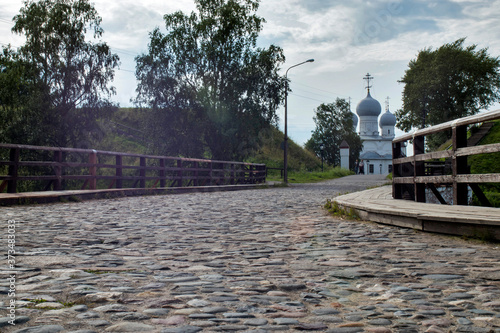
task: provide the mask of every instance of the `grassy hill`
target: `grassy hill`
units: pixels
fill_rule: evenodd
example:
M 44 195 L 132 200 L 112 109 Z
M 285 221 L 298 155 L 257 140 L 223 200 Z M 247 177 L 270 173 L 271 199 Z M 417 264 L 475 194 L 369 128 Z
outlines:
M 283 168 L 284 152 L 282 148 L 284 138 L 284 134 L 279 129 L 272 127 L 262 139 L 264 144 L 259 151 L 255 152 L 254 156 L 250 157 L 248 160 L 249 162 L 266 164 L 269 168 Z M 288 164 L 289 169 L 296 171 L 312 171 L 321 169 L 321 160 L 315 156 L 312 152 L 308 151 L 289 139 Z
M 115 151 L 143 154 L 148 153 L 150 149 L 146 134 L 141 131 L 143 117 L 140 110 L 129 108 L 120 108 L 114 115 L 112 120 L 102 125 L 106 134 L 104 138 L 95 144 L 95 148 L 100 150 Z M 325 173 L 321 173 L 321 160 L 311 152 L 305 149 L 291 140 L 289 140 L 288 160 L 289 174 L 290 181 L 297 180 L 310 181 L 335 178 L 349 174 L 350 173 L 346 170 L 328 168 L 325 164 Z M 263 142 L 263 146 L 244 162 L 259 163 L 263 163 L 269 168 L 283 168 L 284 153 L 282 147 L 282 143 L 284 139 L 284 135 L 278 128 L 272 127 L 270 129 L 262 131 L 260 136 Z M 280 176 L 280 170 L 270 170 L 269 173 L 273 179 L 279 180 Z
M 338 167 L 334 168 L 324 165 L 324 172 L 321 171 L 321 160 L 311 152 L 298 145 L 289 138 L 288 163 L 288 181 L 294 183 L 308 183 L 337 178 L 353 174 L 351 171 Z M 282 144 L 284 140 L 284 133 L 273 127 L 263 138 L 263 147 L 247 160 L 249 162 L 266 164 L 267 168 L 277 168 L 282 169 L 284 162 L 284 152 L 282 148 Z M 281 170 L 268 170 L 268 180 L 277 181 L 282 180 L 281 175 Z
M 95 144 L 95 148 L 101 150 L 123 152 L 130 153 L 145 154 L 149 153 L 149 145 L 145 137 L 146 137 L 145 133 L 140 130 L 143 126 L 143 116 L 140 110 L 132 108 L 120 108 L 113 116 L 112 121 L 106 121 L 102 126 L 104 130 L 105 134 L 104 138 Z

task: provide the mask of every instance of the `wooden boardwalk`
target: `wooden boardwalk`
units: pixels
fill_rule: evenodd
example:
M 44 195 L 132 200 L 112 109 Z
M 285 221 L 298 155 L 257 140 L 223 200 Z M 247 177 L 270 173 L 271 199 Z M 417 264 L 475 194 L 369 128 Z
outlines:
M 363 219 L 386 224 L 426 231 L 481 238 L 491 240 L 500 240 L 500 208 L 495 208 L 471 206 L 445 205 L 415 202 L 407 200 L 397 200 L 392 198 L 392 186 L 384 186 L 372 189 L 339 196 L 333 199 L 340 207 L 348 211 L 352 209 Z

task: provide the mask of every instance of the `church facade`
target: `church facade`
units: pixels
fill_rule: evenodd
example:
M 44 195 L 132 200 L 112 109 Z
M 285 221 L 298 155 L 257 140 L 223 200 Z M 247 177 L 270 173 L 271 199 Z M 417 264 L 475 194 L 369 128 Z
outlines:
M 368 74 L 364 77 L 368 81 L 367 90 L 367 96 L 359 102 L 356 108 L 356 114 L 352 114 L 355 129 L 359 125 L 359 134 L 363 143 L 363 148 L 359 158 L 360 164 L 362 160 L 364 166 L 363 174 L 389 174 L 392 170 L 392 141 L 395 136 L 396 117 L 390 112 L 388 103 L 386 103 L 386 111 L 381 115 L 381 106 L 379 102 L 370 95 L 370 80 L 374 78 Z

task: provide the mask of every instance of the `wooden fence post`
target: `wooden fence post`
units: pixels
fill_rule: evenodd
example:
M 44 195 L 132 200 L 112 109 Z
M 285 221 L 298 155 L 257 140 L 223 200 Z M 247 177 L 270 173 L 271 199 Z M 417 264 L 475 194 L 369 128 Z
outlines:
M 164 158 L 160 158 L 159 163 L 160 161 L 160 167 L 161 169 L 159 171 L 160 183 L 160 187 L 162 188 L 166 187 L 165 170 L 165 160 Z
M 62 166 L 61 166 L 63 154 L 62 151 L 54 151 L 54 162 L 58 163 L 54 166 L 54 169 L 56 178 L 54 182 L 54 187 L 52 188 L 56 191 L 60 191 L 62 188 Z
M 467 126 L 454 126 L 452 129 L 453 153 L 452 160 L 453 188 L 453 205 L 468 205 L 468 187 L 466 183 L 457 183 L 456 177 L 461 174 L 468 174 L 467 156 L 455 156 L 458 149 L 463 147 L 467 147 Z
M 392 195 L 394 199 L 402 199 L 403 195 L 402 186 L 402 184 L 398 184 L 393 181 L 392 184 Z M 400 142 L 393 143 L 392 147 L 393 161 L 397 159 L 402 157 L 402 152 L 401 150 L 402 146 L 401 142 Z M 395 166 L 394 162 L 392 163 L 393 167 L 393 179 L 397 179 L 397 178 L 402 176 L 402 164 L 397 164 L 397 166 Z
M 263 165 L 259 167 L 260 169 L 260 178 L 259 183 L 265 183 L 266 181 L 266 167 L 267 166 Z
M 235 184 L 235 165 L 233 162 L 231 165 L 231 169 L 230 184 L 233 185 Z
M 194 169 L 195 167 L 194 176 L 194 183 L 193 181 L 194 186 L 199 186 L 200 182 L 199 181 L 199 164 L 196 160 L 196 162 L 194 162 Z
M 10 153 L 10 161 L 11 163 L 8 168 L 8 173 L 11 178 L 8 182 L 7 188 L 7 192 L 10 193 L 16 193 L 17 191 L 17 187 L 18 169 L 19 165 L 20 149 L 18 148 L 11 148 Z
M 413 142 L 414 152 L 414 177 L 425 176 L 425 161 L 416 161 L 415 158 L 418 155 L 425 153 L 425 143 L 424 136 L 418 136 L 414 138 Z M 416 183 L 414 180 L 414 185 L 415 201 L 420 202 L 426 202 L 425 193 L 425 183 Z
M 89 189 L 92 190 L 98 189 L 97 188 L 97 152 L 96 150 L 92 150 L 92 151 L 89 155 L 89 165 L 90 163 L 89 170 L 90 177 L 89 184 Z
M 116 169 L 115 173 L 116 179 L 116 188 L 121 189 L 123 186 L 123 178 L 122 180 L 123 174 L 123 170 L 122 166 L 123 160 L 121 155 L 116 155 Z
M 209 163 L 209 185 L 213 185 L 213 164 L 211 160 Z
M 142 188 L 146 188 L 146 158 L 144 157 L 140 157 L 140 178 L 139 187 Z
M 178 187 L 182 187 L 183 185 L 183 181 L 182 164 L 182 159 L 180 159 L 177 161 L 178 173 Z
M 253 165 L 249 165 L 249 183 L 254 184 L 255 180 L 254 178 Z

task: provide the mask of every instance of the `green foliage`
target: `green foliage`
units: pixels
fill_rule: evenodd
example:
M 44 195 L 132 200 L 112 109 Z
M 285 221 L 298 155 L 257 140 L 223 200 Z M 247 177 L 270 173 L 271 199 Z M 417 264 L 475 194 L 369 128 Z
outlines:
M 262 143 L 259 149 L 252 153 L 246 160 L 247 162 L 258 163 L 262 163 L 271 168 L 283 168 L 284 162 L 284 153 L 283 149 L 284 135 L 280 130 L 273 126 L 269 126 L 259 131 L 258 140 Z M 288 165 L 289 171 L 309 171 L 318 170 L 321 166 L 321 161 L 312 153 L 304 149 L 291 140 L 289 138 L 288 143 Z M 280 175 L 278 170 L 275 174 Z
M 339 217 L 346 218 L 352 220 L 360 220 L 360 218 L 356 210 L 352 208 L 348 210 L 344 209 L 345 208 L 340 207 L 336 201 L 332 201 L 328 199 L 324 206 L 325 209 L 332 215 Z
M 493 153 L 469 156 L 468 162 L 470 165 L 471 174 L 479 174 L 500 173 L 500 152 Z M 500 207 L 500 184 L 496 183 L 491 184 L 481 184 L 480 187 L 485 195 L 491 203 L 493 207 Z M 500 121 L 496 121 L 494 126 L 490 130 L 488 134 L 481 140 L 480 145 L 491 144 L 500 142 Z M 478 200 L 474 195 L 473 200 L 473 205 L 480 205 Z
M 347 142 L 350 148 L 350 165 L 354 165 L 355 160 L 358 158 L 362 148 L 362 143 L 360 137 L 355 131 L 353 124 L 352 115 L 350 111 L 349 103 L 344 99 L 337 98 L 336 103 L 322 104 L 316 109 L 314 119 L 316 127 L 312 134 L 311 138 L 306 143 L 306 148 L 314 153 L 321 158 L 321 153 L 328 164 L 335 166 L 340 166 L 340 146 L 343 140 Z M 322 142 L 325 149 L 321 152 L 320 146 Z
M 31 144 L 79 147 L 88 147 L 91 138 L 96 138 L 103 134 L 97 119 L 104 118 L 114 111 L 114 107 L 108 99 L 115 91 L 107 85 L 113 78 L 119 59 L 104 42 L 100 41 L 103 32 L 100 26 L 101 19 L 92 5 L 86 0 L 26 0 L 18 15 L 14 17 L 15 24 L 12 31 L 26 37 L 26 42 L 17 52 L 4 48 L 0 63 L 0 83 L 7 83 L 0 92 L 0 111 L 8 122 L 1 134 L 1 141 Z M 89 28 L 94 33 L 89 35 Z
M 105 274 L 111 274 L 116 272 L 111 271 L 97 270 L 87 269 L 85 270 L 84 271 L 84 272 L 92 274 L 100 275 Z
M 452 43 L 443 45 L 434 51 L 430 48 L 420 51 L 416 59 L 410 62 L 404 76 L 400 82 L 405 84 L 403 95 L 403 108 L 396 112 L 397 127 L 404 131 L 409 131 L 413 127 L 421 128 L 430 125 L 434 125 L 451 120 L 474 114 L 500 100 L 500 61 L 498 57 L 489 57 L 486 49 L 476 50 L 477 45 L 464 46 L 465 39 L 463 38 Z M 449 137 L 450 133 L 446 133 L 437 138 L 429 138 L 427 144 L 432 149 L 438 146 Z
M 42 98 L 43 87 L 33 79 L 37 76 L 36 68 L 30 63 L 22 58 L 20 54 L 9 48 L 3 48 L 0 58 L 0 119 L 2 119 L 2 126 L 0 126 L 0 142 L 17 143 L 43 143 L 41 139 L 44 131 L 40 124 L 43 117 L 43 108 L 46 106 Z
M 265 164 L 269 167 L 274 168 L 283 168 L 284 153 L 282 147 L 284 135 L 279 129 L 273 126 L 267 126 L 260 130 L 256 138 L 261 144 L 257 150 L 251 152 L 249 156 L 244 160 L 245 162 Z M 101 140 L 95 144 L 94 148 L 101 150 L 116 151 L 141 154 L 149 150 L 148 143 L 126 134 L 111 127 L 107 127 L 107 135 Z M 321 160 L 311 152 L 303 148 L 299 145 L 289 139 L 288 163 L 289 171 L 294 172 L 307 171 L 318 171 L 321 167 Z M 111 119 L 112 122 L 119 123 L 133 128 L 138 129 L 141 119 L 148 110 L 140 110 L 129 108 L 120 108 Z M 281 171 L 270 171 L 279 177 Z
M 351 174 L 347 171 L 339 168 L 325 168 L 325 173 L 319 172 L 321 165 L 321 160 L 311 152 L 303 148 L 289 139 L 288 165 L 289 167 L 289 180 L 294 183 L 301 182 L 312 182 L 341 177 Z M 252 152 L 245 160 L 245 162 L 266 164 L 268 168 L 283 168 L 284 153 L 282 147 L 284 136 L 283 132 L 273 126 L 269 126 L 262 129 L 256 138 L 262 143 L 259 149 Z M 128 137 L 122 133 L 115 132 L 110 129 L 107 136 L 95 145 L 96 149 L 134 153 L 142 153 L 148 149 L 147 145 L 143 142 L 139 141 L 135 138 Z M 120 123 L 131 127 L 140 120 L 139 110 L 122 108 L 114 114 L 112 121 Z M 268 170 L 269 175 L 268 180 L 280 181 L 280 170 Z
M 328 168 L 323 172 L 319 171 L 315 171 L 311 172 L 303 171 L 289 172 L 288 176 L 289 182 L 294 183 L 312 183 L 319 182 L 327 180 L 339 178 L 354 174 L 353 172 L 339 167 L 333 168 Z
M 94 143 L 93 148 L 100 150 L 144 154 L 150 150 L 149 147 L 148 135 L 144 129 L 145 128 L 144 121 L 146 111 L 132 108 L 119 108 L 108 121 L 104 122 L 102 127 L 106 131 L 106 135 L 100 140 Z
M 337 168 L 325 167 L 325 172 L 321 172 L 321 160 L 311 152 L 289 140 L 289 182 L 296 183 L 314 182 L 341 177 L 351 174 L 348 170 Z M 281 147 L 285 135 L 273 125 L 259 131 L 258 140 L 263 143 L 260 148 L 247 157 L 246 162 L 267 164 L 266 167 L 283 168 L 283 151 Z M 148 143 L 135 137 L 131 137 L 122 131 L 117 131 L 113 126 L 105 126 L 105 135 L 101 140 L 93 142 L 91 148 L 102 150 L 142 154 L 148 150 Z M 141 110 L 129 108 L 120 108 L 112 117 L 109 123 L 119 123 L 128 127 L 135 132 L 141 119 Z M 18 192 L 41 191 L 45 189 L 48 181 L 23 181 L 18 183 Z M 53 160 L 53 155 L 47 152 L 21 151 L 21 160 L 28 161 Z M 27 175 L 44 175 L 53 174 L 54 170 L 50 167 L 26 167 L 19 170 L 20 176 Z M 73 189 L 81 189 L 82 183 L 78 180 L 66 180 L 63 185 L 66 190 Z M 79 154 L 65 154 L 64 159 L 68 162 L 79 162 L 83 160 Z M 280 170 L 269 170 L 268 180 L 281 181 Z M 99 156 L 99 164 L 115 164 L 113 156 Z M 123 164 L 139 166 L 139 158 L 124 158 Z M 110 176 L 114 175 L 114 169 L 100 168 L 98 173 Z M 138 176 L 138 170 L 124 169 L 123 176 Z M 104 189 L 109 187 L 109 180 L 99 180 L 96 187 Z M 72 174 L 80 175 L 89 173 L 87 168 L 73 169 Z M 8 160 L 8 150 L 1 150 L 0 160 Z M 66 202 L 79 201 L 78 197 L 69 197 L 60 201 Z M 0 174 L 7 174 L 8 166 L 1 166 Z M 133 181 L 124 180 L 124 187 L 132 186 Z M 152 186 L 154 181 L 148 181 L 147 185 Z
M 110 151 L 125 152 L 130 153 L 143 154 L 148 148 L 141 143 L 135 140 L 122 135 L 106 135 L 104 138 L 94 145 L 95 148 L 99 150 Z
M 35 304 L 39 304 L 47 302 L 47 300 L 40 298 L 36 298 L 38 299 L 34 299 L 28 300 L 31 302 Z
M 36 304 L 37 305 L 49 302 L 48 301 L 42 298 L 38 298 L 34 299 L 29 299 L 27 300 L 31 303 L 27 305 L 26 304 L 26 308 L 32 309 L 36 308 Z M 71 307 L 75 305 L 76 304 L 72 302 L 68 302 L 58 301 L 56 302 L 61 304 L 66 308 Z M 44 310 L 55 310 L 59 308 L 57 307 L 58 308 L 49 307 L 45 307 Z
M 258 137 L 260 131 L 277 120 L 276 112 L 284 95 L 285 79 L 279 75 L 279 65 L 284 62 L 283 50 L 273 45 L 266 49 L 256 48 L 257 38 L 264 20 L 254 14 L 258 7 L 258 1 L 248 0 L 195 0 L 197 11 L 187 15 L 181 12 L 164 15 L 167 33 L 162 33 L 158 28 L 151 32 L 148 53 L 137 57 L 136 76 L 139 82 L 136 104 L 151 109 L 148 119 L 147 127 L 154 144 L 154 151 L 159 154 L 207 157 L 223 160 L 240 160 L 250 155 L 260 144 Z

